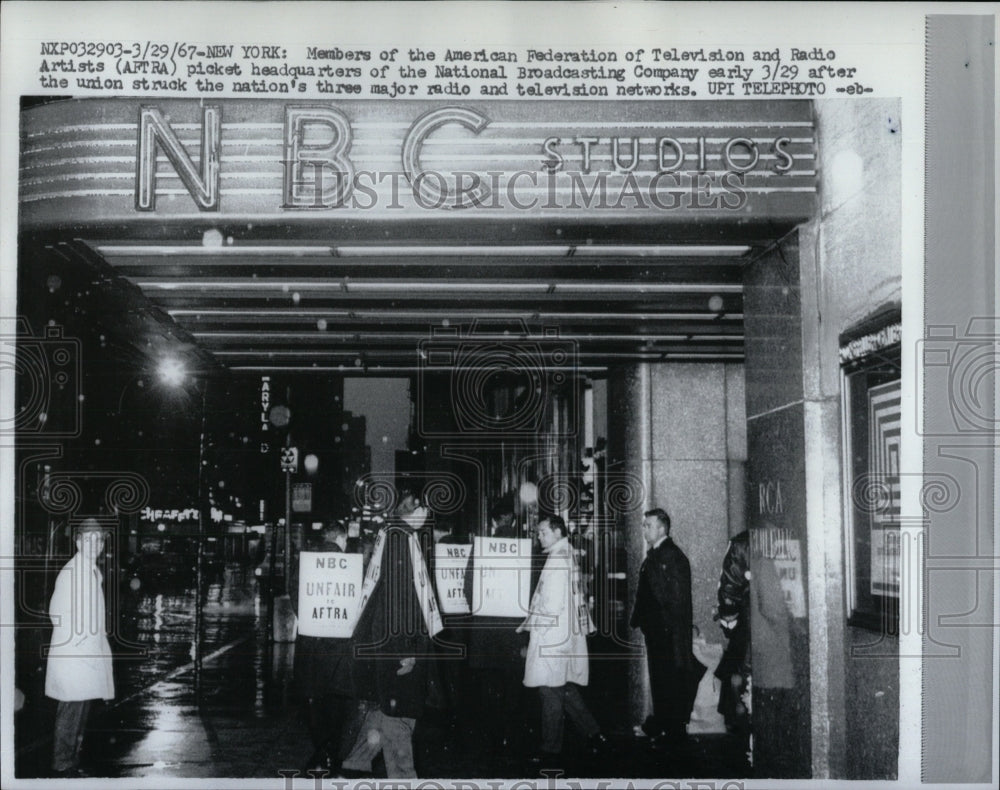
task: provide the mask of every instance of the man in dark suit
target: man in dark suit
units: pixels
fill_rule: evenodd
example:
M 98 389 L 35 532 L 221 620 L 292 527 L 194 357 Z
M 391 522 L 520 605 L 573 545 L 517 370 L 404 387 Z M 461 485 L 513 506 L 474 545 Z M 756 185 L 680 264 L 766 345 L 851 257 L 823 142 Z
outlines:
M 473 686 L 478 689 L 477 699 L 472 703 L 473 711 L 480 724 L 479 731 L 488 738 L 490 748 L 508 749 L 521 744 L 525 734 L 523 707 L 524 699 L 523 685 L 524 657 L 522 652 L 527 644 L 527 635 L 516 631 L 524 619 L 524 615 L 512 617 L 484 617 L 473 611 L 466 625 L 468 667 Z M 521 537 L 515 517 L 513 494 L 507 494 L 495 503 L 489 512 L 490 522 L 482 536 L 508 539 Z M 473 587 L 476 570 L 474 555 L 470 554 L 465 584 L 466 597 L 471 606 L 473 599 Z
M 663 509 L 655 508 L 645 513 L 642 530 L 649 549 L 641 567 L 635 606 L 629 625 L 641 629 L 644 635 L 654 713 L 643 726 L 655 749 L 677 748 L 686 742 L 686 726 L 693 706 L 698 684 L 706 669 L 694 656 L 692 646 L 692 610 L 690 565 L 685 555 L 670 537 L 671 519 Z
M 366 584 L 373 583 L 371 597 L 361 611 L 353 636 L 353 674 L 356 695 L 364 711 L 357 740 L 342 764 L 342 770 L 371 772 L 373 759 L 381 751 L 389 778 L 417 778 L 412 737 L 417 721 L 423 714 L 428 692 L 427 668 L 434 655 L 430 638 L 440 630 L 440 620 L 430 629 L 427 620 L 437 613 L 432 591 L 427 598 L 421 598 L 421 590 L 430 586 L 416 534 L 423 526 L 428 514 L 415 490 L 400 488 L 396 510 L 379 534 L 366 575 Z
M 294 664 L 294 675 L 296 687 L 305 704 L 307 720 L 314 747 L 314 754 L 310 757 L 306 770 L 323 769 L 335 772 L 349 747 L 353 744 L 354 733 L 350 698 L 352 690 L 350 643 L 348 639 L 299 635 L 296 640 Z M 323 552 L 361 553 L 360 541 L 348 537 L 347 527 L 334 520 L 329 520 L 317 537 L 313 538 L 309 550 Z M 294 608 L 298 613 L 299 563 L 297 559 L 291 566 L 289 590 Z

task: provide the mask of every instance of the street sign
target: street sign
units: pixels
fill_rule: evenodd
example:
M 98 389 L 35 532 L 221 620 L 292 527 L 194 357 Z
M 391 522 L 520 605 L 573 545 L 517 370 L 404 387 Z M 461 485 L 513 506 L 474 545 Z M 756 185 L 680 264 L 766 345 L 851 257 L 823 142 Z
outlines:
M 298 468 L 298 449 L 294 447 L 286 447 L 281 449 L 280 463 L 281 471 L 288 472 L 295 472 Z
M 293 512 L 302 513 L 309 513 L 312 509 L 312 483 L 299 483 L 292 486 L 292 490 L 291 507 Z

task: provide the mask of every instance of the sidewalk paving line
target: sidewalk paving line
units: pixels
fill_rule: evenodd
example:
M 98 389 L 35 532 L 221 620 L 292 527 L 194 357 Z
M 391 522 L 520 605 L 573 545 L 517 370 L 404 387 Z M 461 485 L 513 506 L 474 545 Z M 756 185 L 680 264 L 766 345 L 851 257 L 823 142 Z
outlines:
M 151 691 L 159 685 L 170 681 L 194 669 L 194 660 L 187 664 L 170 671 L 163 677 L 123 698 L 108 705 L 103 715 L 110 711 Z M 203 664 L 214 660 L 240 644 L 247 641 L 256 635 L 250 634 L 239 638 L 219 648 L 203 658 Z M 51 742 L 53 737 L 52 732 L 16 749 L 15 756 L 20 756 L 33 750 L 44 746 Z
M 190 662 L 172 670 L 163 677 L 108 706 L 110 711 L 153 690 L 159 685 L 170 681 L 194 669 L 195 661 Z M 219 648 L 206 656 L 202 659 L 203 664 L 209 663 L 239 645 L 254 637 L 254 633 L 241 637 Z

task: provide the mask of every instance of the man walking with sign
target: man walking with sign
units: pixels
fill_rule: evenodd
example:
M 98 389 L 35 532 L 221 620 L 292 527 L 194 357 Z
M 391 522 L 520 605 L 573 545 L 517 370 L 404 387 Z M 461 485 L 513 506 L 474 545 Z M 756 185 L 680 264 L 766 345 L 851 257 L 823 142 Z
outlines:
M 417 719 L 422 715 L 427 692 L 427 665 L 433 654 L 430 638 L 441 630 L 442 624 L 430 578 L 427 574 L 416 533 L 426 520 L 427 514 L 414 491 L 401 489 L 395 513 L 377 537 L 362 589 L 361 615 L 354 633 L 355 679 L 356 692 L 364 707 L 364 718 L 356 743 L 341 766 L 350 771 L 370 772 L 373 759 L 381 750 L 389 778 L 416 778 L 412 738 Z
M 510 554 L 511 560 L 470 556 L 465 582 L 467 600 L 473 605 L 472 622 L 466 627 L 469 670 L 475 679 L 476 698 L 470 701 L 471 707 L 479 722 L 479 730 L 489 737 L 489 748 L 506 749 L 519 747 L 525 731 L 521 720 L 523 716 L 523 656 L 527 639 L 518 627 L 523 622 L 528 595 L 530 552 L 528 541 L 524 541 L 525 568 L 511 568 L 508 562 L 521 554 Z M 488 534 L 477 541 L 480 548 L 488 548 L 492 537 L 503 548 L 516 548 L 519 532 L 516 524 L 513 495 L 508 493 L 491 507 Z M 505 598 L 513 608 L 507 616 L 499 616 L 495 611 L 483 612 L 489 599 L 481 593 L 478 602 L 474 588 L 477 581 L 483 586 L 487 580 L 506 582 Z
M 354 743 L 349 722 L 352 712 L 350 702 L 352 691 L 351 662 L 349 632 L 345 631 L 342 636 L 304 634 L 314 611 L 320 612 L 317 625 L 332 624 L 327 633 L 334 634 L 336 625 L 349 626 L 355 595 L 360 595 L 360 547 L 357 540 L 350 541 L 344 524 L 332 520 L 324 526 L 319 537 L 318 545 L 302 552 L 291 570 L 290 590 L 300 626 L 295 648 L 294 677 L 297 691 L 305 702 L 307 720 L 315 751 L 305 769 L 336 771 L 345 752 Z M 354 563 L 334 562 L 343 554 L 355 554 Z M 348 572 L 356 566 L 356 577 Z

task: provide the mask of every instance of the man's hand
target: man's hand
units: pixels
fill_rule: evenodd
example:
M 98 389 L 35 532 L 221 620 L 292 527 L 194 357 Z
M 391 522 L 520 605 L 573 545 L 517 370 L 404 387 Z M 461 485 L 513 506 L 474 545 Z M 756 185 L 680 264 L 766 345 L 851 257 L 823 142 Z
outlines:
M 416 657 L 408 657 L 400 660 L 400 668 L 397 672 L 397 675 L 405 675 L 411 672 L 416 664 Z

